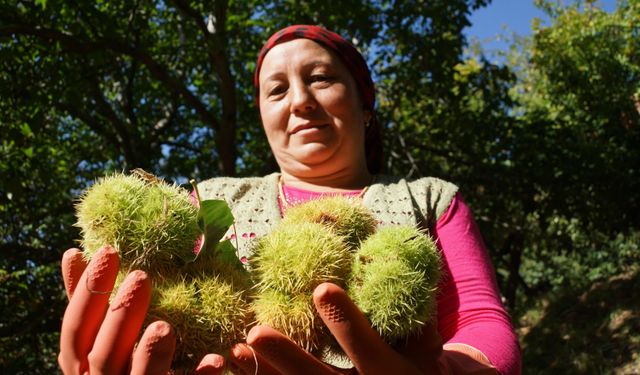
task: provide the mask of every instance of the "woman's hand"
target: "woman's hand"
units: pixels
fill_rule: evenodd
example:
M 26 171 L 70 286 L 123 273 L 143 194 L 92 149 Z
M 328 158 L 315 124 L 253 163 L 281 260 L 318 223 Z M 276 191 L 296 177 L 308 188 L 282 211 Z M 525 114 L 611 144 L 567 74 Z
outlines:
M 497 373 L 491 366 L 471 360 L 464 354 L 443 350 L 441 339 L 434 325 L 427 325 L 420 336 L 410 340 L 405 347 L 398 351 L 393 349 L 383 341 L 362 313 L 341 288 L 333 284 L 325 283 L 315 289 L 313 299 L 317 310 L 323 321 L 354 365 L 354 369 L 348 370 L 338 369 L 323 363 L 301 348 L 281 333 L 266 326 L 257 326 L 250 330 L 246 344 L 238 344 L 232 349 L 230 357 L 231 367 L 233 373 L 251 375 L 256 373 L 256 362 L 260 374 L 328 374 L 349 373 L 372 374 L 446 374 L 458 373 L 491 374 Z
M 365 317 L 349 298 L 343 290 L 334 284 L 326 283 L 316 287 L 313 296 L 315 305 L 323 321 L 354 365 L 358 373 L 369 374 L 375 373 L 386 374 L 420 374 L 419 368 L 386 344 L 372 328 Z M 230 358 L 232 370 L 237 373 L 250 375 L 255 373 L 255 363 L 257 358 L 259 374 L 334 374 L 344 372 L 353 372 L 353 370 L 343 371 L 323 363 L 301 348 L 281 333 L 266 326 L 257 326 L 249 331 L 246 344 L 238 344 L 232 349 Z
M 151 285 L 148 275 L 142 271 L 133 271 L 127 275 L 121 284 L 115 297 L 109 305 L 109 298 L 118 274 L 119 260 L 117 252 L 112 247 L 104 247 L 96 253 L 87 265 L 79 249 L 71 249 L 65 252 L 62 261 L 62 271 L 66 292 L 70 301 L 63 317 L 60 342 L 59 364 L 64 374 L 168 374 L 176 344 L 174 331 L 168 323 L 161 321 L 154 322 L 146 328 L 139 342 L 135 345 L 149 305 L 151 294 Z M 219 355 L 211 354 L 204 357 L 196 370 L 196 374 L 221 374 L 224 368 L 224 358 Z

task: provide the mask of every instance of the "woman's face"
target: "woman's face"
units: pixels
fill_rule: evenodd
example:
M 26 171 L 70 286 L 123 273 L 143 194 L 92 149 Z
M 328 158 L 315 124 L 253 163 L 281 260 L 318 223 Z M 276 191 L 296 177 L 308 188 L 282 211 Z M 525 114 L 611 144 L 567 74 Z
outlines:
M 267 137 L 280 168 L 288 173 L 300 176 L 309 176 L 314 174 L 329 174 L 359 168 L 366 168 L 364 141 L 364 123 L 370 119 L 370 112 L 364 109 L 357 88 L 355 81 L 338 56 L 315 42 L 307 39 L 296 39 L 277 45 L 270 50 L 263 61 L 259 76 L 260 89 L 259 94 L 260 113 Z

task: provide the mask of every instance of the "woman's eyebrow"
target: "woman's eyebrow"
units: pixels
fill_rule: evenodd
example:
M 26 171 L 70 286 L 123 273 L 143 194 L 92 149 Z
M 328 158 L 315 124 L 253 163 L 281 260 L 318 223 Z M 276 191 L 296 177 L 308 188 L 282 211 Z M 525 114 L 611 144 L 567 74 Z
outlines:
M 329 67 L 333 64 L 331 62 L 320 60 L 315 60 L 308 62 L 303 65 L 303 69 L 306 69 L 318 67 Z M 266 82 L 276 80 L 282 76 L 287 74 L 282 71 L 277 71 L 267 76 L 264 80 L 264 82 Z
M 319 60 L 314 60 L 307 64 L 304 65 L 314 66 L 312 67 L 321 66 L 330 66 L 332 65 L 331 62 Z
M 280 77 L 286 74 L 280 71 L 277 72 L 275 72 L 267 76 L 264 80 L 266 82 L 277 80 Z

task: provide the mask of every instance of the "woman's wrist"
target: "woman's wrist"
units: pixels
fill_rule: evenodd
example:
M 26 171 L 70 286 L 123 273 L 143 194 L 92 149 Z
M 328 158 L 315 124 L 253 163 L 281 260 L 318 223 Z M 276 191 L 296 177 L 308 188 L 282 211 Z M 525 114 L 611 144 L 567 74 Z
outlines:
M 441 360 L 448 369 L 450 374 L 497 374 L 498 372 L 484 353 L 470 345 L 459 343 L 450 343 L 443 345 L 443 351 L 441 356 Z

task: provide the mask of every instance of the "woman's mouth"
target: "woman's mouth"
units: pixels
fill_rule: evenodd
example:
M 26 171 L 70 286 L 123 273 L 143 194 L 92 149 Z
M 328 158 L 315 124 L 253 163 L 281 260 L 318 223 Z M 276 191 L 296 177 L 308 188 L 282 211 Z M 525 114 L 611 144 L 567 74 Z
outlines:
M 304 125 L 300 125 L 295 127 L 291 133 L 292 134 L 303 135 L 308 134 L 312 134 L 329 126 L 327 125 L 329 124 L 306 124 Z

